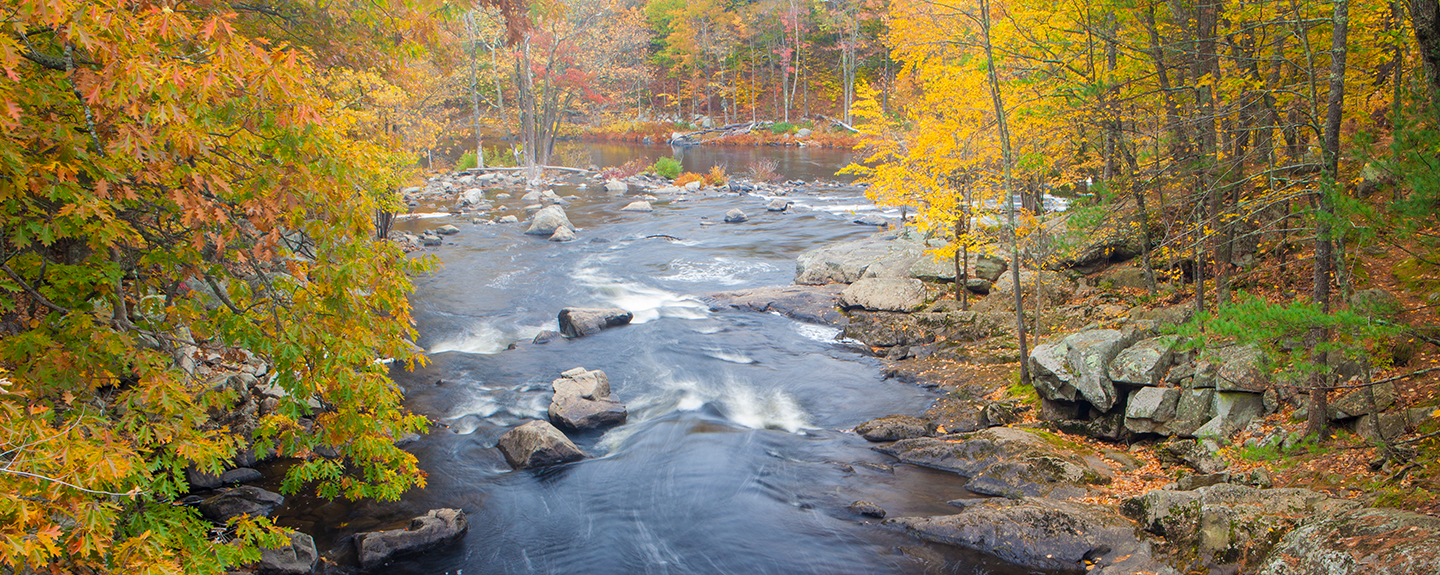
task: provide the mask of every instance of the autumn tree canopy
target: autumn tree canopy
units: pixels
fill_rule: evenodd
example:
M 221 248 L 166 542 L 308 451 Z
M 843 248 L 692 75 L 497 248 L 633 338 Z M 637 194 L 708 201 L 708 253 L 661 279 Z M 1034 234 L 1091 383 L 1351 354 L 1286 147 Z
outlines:
M 425 428 L 425 419 L 406 413 L 381 358 L 412 362 L 408 275 L 420 266 L 374 236 L 373 213 L 390 206 L 413 161 L 401 140 L 407 120 L 385 112 L 398 55 L 417 56 L 448 6 L 429 2 L 311 2 L 302 0 L 261 3 L 57 0 L 6 2 L 0 54 L 0 365 L 0 568 L 7 572 L 215 573 L 259 557 L 257 544 L 278 542 L 277 531 L 265 519 L 235 519 L 224 537 L 214 536 L 194 508 L 174 504 L 187 490 L 186 469 L 214 472 L 243 448 L 297 458 L 284 480 L 285 490 L 314 489 L 322 496 L 393 498 L 425 481 L 412 456 L 393 446 L 396 437 Z M 286 396 L 248 429 L 231 429 L 214 418 L 235 409 L 244 392 L 197 365 L 206 355 L 253 354 L 269 366 L 265 378 Z

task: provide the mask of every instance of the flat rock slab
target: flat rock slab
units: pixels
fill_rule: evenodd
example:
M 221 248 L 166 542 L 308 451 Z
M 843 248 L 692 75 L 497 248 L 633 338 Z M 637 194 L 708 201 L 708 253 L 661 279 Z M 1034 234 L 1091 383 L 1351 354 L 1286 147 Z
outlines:
M 795 284 L 820 285 L 836 282 L 841 283 L 852 283 L 864 277 L 882 277 L 906 277 L 910 268 L 923 254 L 924 246 L 917 242 L 898 239 L 897 234 L 880 234 L 866 238 L 825 246 L 804 252 L 796 260 Z
M 1259 573 L 1263 575 L 1295 575 L 1317 573 L 1332 575 L 1416 575 L 1440 573 L 1440 519 L 1393 509 L 1363 508 L 1311 517 L 1285 535 L 1272 551 Z
M 1049 436 L 1011 427 L 995 427 L 973 433 L 899 440 L 889 445 L 874 447 L 877 451 L 897 457 L 901 462 L 953 472 L 973 479 L 966 489 L 982 494 L 1014 497 L 1030 495 L 1053 495 L 1057 497 L 1077 497 L 1087 492 L 1084 485 L 1108 483 L 1107 470 L 1095 467 L 1080 454 L 1072 452 L 1076 446 L 1066 445 Z
M 543 467 L 577 461 L 585 457 L 584 453 L 558 429 L 548 422 L 536 420 L 527 423 L 509 431 L 500 438 L 497 446 L 513 469 L 523 469 Z
M 760 312 L 775 312 L 796 320 L 842 327 L 848 323 L 847 318 L 837 310 L 839 293 L 847 286 L 836 284 L 820 286 L 796 285 L 758 288 L 749 290 L 714 293 L 704 298 L 712 311 L 731 309 Z
M 924 305 L 926 292 L 923 282 L 916 279 L 884 278 L 862 278 L 843 290 L 839 298 L 839 303 L 846 308 L 860 307 L 870 311 L 910 312 Z
M 951 545 L 993 556 L 1007 563 L 1027 569 L 1072 573 L 1085 573 L 1089 562 L 1103 569 L 1124 561 L 1128 573 L 1138 572 L 1137 566 L 1160 572 L 1165 568 L 1151 560 L 1136 566 L 1135 555 L 1147 556 L 1145 545 L 1136 537 L 1134 524 L 1109 509 L 1095 505 L 1045 499 L 998 499 L 964 500 L 962 513 L 944 516 L 891 518 L 882 522 L 924 540 Z
M 563 308 L 558 315 L 558 320 L 562 335 L 569 338 L 576 338 L 594 334 L 608 328 L 628 325 L 634 317 L 631 312 L 618 308 Z
M 868 440 L 874 442 L 882 442 L 931 436 L 935 430 L 934 425 L 927 421 L 918 417 L 903 415 L 892 415 L 871 420 L 861 424 L 855 428 L 856 433 Z
M 448 508 L 429 511 L 426 515 L 414 518 L 407 528 L 356 534 L 355 540 L 362 569 L 372 569 L 395 557 L 427 551 L 459 540 L 468 530 L 468 522 L 463 511 Z

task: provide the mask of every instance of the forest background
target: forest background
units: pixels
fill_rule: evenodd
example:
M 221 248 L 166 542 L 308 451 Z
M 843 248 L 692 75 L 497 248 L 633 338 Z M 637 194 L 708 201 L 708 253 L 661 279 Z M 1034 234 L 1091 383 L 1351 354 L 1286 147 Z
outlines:
M 487 140 L 518 146 L 526 163 L 546 165 L 559 137 L 654 137 L 702 126 L 765 121 L 776 136 L 809 121 L 818 131 L 859 129 L 870 161 L 855 168 L 877 202 L 913 208 L 917 224 L 951 240 L 943 256 L 994 244 L 998 232 L 1017 238 L 1010 251 L 1036 268 L 1066 257 L 1065 233 L 1139 240 L 1150 292 L 1184 293 L 1200 312 L 1220 312 L 1215 334 L 1244 334 L 1223 311 L 1237 308 L 1305 338 L 1290 362 L 1308 376 L 1313 413 L 1324 413 L 1327 353 L 1368 357 L 1395 333 L 1429 342 L 1437 333 L 1375 328 L 1368 316 L 1340 313 L 1331 302 L 1365 281 L 1359 263 L 1372 248 L 1399 251 L 1398 270 L 1424 312 L 1436 303 L 1440 45 L 1436 0 L 1353 4 L 1345 0 L 1007 2 L 894 0 L 608 1 L 387 2 L 74 0 L 8 1 L 0 45 L 0 344 L 0 570 L 7 572 L 219 573 L 285 537 L 263 518 L 241 518 L 215 531 L 189 507 L 172 504 L 187 492 L 186 470 L 219 471 L 222 463 L 250 447 L 296 458 L 284 485 L 329 496 L 395 498 L 425 478 L 393 440 L 428 423 L 404 411 L 382 360 L 413 362 L 407 278 L 425 267 L 374 236 L 374 214 L 399 208 L 397 190 L 427 169 L 441 169 Z M 262 359 L 287 397 L 251 429 L 232 429 L 213 420 L 236 406 L 237 392 L 195 370 L 195 358 L 224 361 L 229 353 Z M 1063 234 L 1036 219 L 1039 198 L 1051 191 L 1083 197 Z M 1009 227 L 984 224 L 983 216 L 1018 196 L 1027 210 Z M 1264 314 L 1234 303 L 1255 286 L 1271 288 Z

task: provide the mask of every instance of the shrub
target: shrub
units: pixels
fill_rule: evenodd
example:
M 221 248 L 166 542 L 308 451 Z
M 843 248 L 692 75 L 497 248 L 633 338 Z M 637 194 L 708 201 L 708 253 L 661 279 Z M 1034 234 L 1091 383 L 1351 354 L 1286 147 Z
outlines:
M 681 172 L 681 165 L 679 161 L 670 157 L 660 157 L 650 168 L 659 175 L 668 179 L 673 179 L 679 176 Z
M 776 179 L 778 175 L 776 171 L 778 164 L 776 160 L 769 158 L 760 158 L 750 163 L 748 170 L 751 179 L 758 182 L 764 182 Z
M 700 182 L 704 183 L 705 179 L 704 175 L 688 172 L 687 172 L 675 178 L 674 179 L 674 185 L 679 186 L 684 186 L 693 182 Z
M 476 156 L 475 151 L 464 152 L 456 162 L 454 167 L 455 171 L 460 171 L 477 167 Z
M 728 180 L 727 174 L 724 166 L 712 166 L 711 170 L 703 177 L 705 185 L 712 186 L 722 186 L 726 184 Z
M 636 175 L 644 170 L 646 166 L 644 158 L 635 158 L 622 165 L 608 167 L 600 172 L 601 177 L 606 180 L 616 180 Z
M 795 125 L 788 122 L 776 122 L 778 123 L 771 124 L 769 128 L 773 134 L 779 134 L 791 132 L 795 130 Z

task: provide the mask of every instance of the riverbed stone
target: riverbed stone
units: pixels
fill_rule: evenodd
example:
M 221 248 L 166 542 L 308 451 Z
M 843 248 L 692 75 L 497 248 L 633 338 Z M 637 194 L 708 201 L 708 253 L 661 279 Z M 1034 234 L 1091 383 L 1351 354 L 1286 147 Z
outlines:
M 1163 428 L 1164 424 L 1174 419 L 1176 410 L 1181 394 L 1181 390 L 1174 388 L 1144 387 L 1131 392 L 1125 411 L 1125 427 L 1134 433 L 1159 433 Z
M 231 518 L 245 513 L 254 517 L 266 517 L 277 507 L 283 504 L 285 499 L 282 495 L 253 486 L 241 486 L 224 492 L 204 500 L 199 504 L 200 513 L 207 519 L 218 524 L 223 524 Z
M 563 208 L 558 205 L 551 205 L 542 208 L 533 216 L 530 227 L 523 233 L 531 235 L 551 236 L 560 228 L 567 228 L 573 232 L 575 228 L 570 222 Z
M 849 321 L 837 308 L 839 295 L 846 286 L 838 284 L 819 286 L 797 285 L 766 287 L 730 292 L 721 292 L 708 295 L 705 299 L 711 311 L 731 309 L 759 312 L 774 312 L 801 321 L 839 326 L 846 325 Z
M 972 433 L 900 440 L 888 445 L 875 447 L 877 451 L 895 456 L 900 462 L 953 472 L 973 479 L 967 489 L 986 495 L 1020 496 L 1030 494 L 1072 497 L 1085 494 L 1085 485 L 1103 484 L 1109 481 L 1102 471 L 1084 458 L 1083 447 L 1055 439 L 1054 435 L 1009 427 L 995 427 Z
M 468 530 L 468 522 L 465 514 L 462 510 L 445 508 L 433 510 L 412 520 L 406 528 L 356 534 L 354 538 L 362 568 L 372 569 L 394 558 L 428 551 L 460 540 Z
M 532 190 L 521 196 L 521 201 L 527 204 L 533 204 L 539 202 L 542 197 L 541 192 L 537 190 Z
M 887 311 L 906 312 L 913 311 L 924 304 L 926 296 L 925 286 L 921 281 L 913 279 L 877 278 L 863 278 L 852 284 L 840 294 L 839 303 L 845 307 L 860 307 L 873 311 Z
M 622 208 L 621 211 L 634 212 L 653 212 L 654 210 L 650 203 L 647 201 L 637 201 L 629 204 Z
M 578 308 L 568 307 L 562 309 L 557 316 L 561 332 L 566 338 L 576 338 L 591 335 L 605 329 L 627 325 L 633 320 L 633 313 L 619 308 Z
M 748 221 L 748 217 L 742 210 L 735 208 L 726 212 L 724 219 L 725 223 L 739 223 Z
M 1144 571 L 1172 573 L 1166 567 L 1150 559 L 1147 546 L 1136 537 L 1133 523 L 1111 510 L 1099 505 L 1039 498 L 995 498 L 951 502 L 961 506 L 962 511 L 956 515 L 891 518 L 883 523 L 925 540 L 954 546 L 986 554 L 1022 569 L 1069 573 L 1134 573 Z
M 553 396 L 547 412 L 550 421 L 560 428 L 579 431 L 585 431 L 622 424 L 626 421 L 627 413 L 625 404 L 611 398 L 608 379 L 603 371 L 577 368 L 562 373 L 562 377 L 552 382 Z
M 879 214 L 864 214 L 856 217 L 852 220 L 854 224 L 873 226 L 884 226 L 889 223 L 889 219 Z
M 1258 572 L 1262 575 L 1298 575 L 1316 573 L 1331 575 L 1413 575 L 1440 573 L 1440 519 L 1401 510 L 1381 508 L 1352 508 L 1312 515 L 1286 534 L 1268 555 Z
M 261 547 L 261 560 L 253 566 L 256 575 L 305 575 L 313 572 L 318 560 L 318 551 L 312 537 L 304 533 L 292 532 L 287 535 L 287 542 L 277 549 Z
M 518 217 L 514 215 L 507 215 L 500 218 L 496 221 L 501 224 L 514 224 L 519 223 Z
M 511 430 L 501 437 L 497 446 L 513 469 L 525 469 L 549 466 L 577 461 L 585 457 L 584 453 L 558 429 L 547 421 L 534 420 Z
M 435 232 L 441 235 L 452 235 L 457 234 L 461 231 L 459 228 L 451 224 L 447 224 L 439 227 L 435 229 Z
M 1119 352 L 1109 365 L 1109 375 L 1113 381 L 1142 385 L 1153 386 L 1159 385 L 1162 377 L 1169 368 L 1173 357 L 1173 351 L 1178 343 L 1177 336 L 1160 336 L 1139 341 Z
M 770 201 L 767 205 L 767 211 L 774 212 L 784 212 L 788 210 L 792 202 L 781 198 L 777 198 Z
M 883 519 L 886 515 L 886 511 L 876 503 L 861 500 L 853 502 L 846 508 L 854 514 Z
M 856 426 L 855 431 L 867 440 L 874 442 L 884 442 L 930 436 L 934 434 L 935 426 L 928 421 L 917 417 L 905 415 L 892 415 L 871 420 Z

